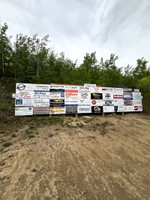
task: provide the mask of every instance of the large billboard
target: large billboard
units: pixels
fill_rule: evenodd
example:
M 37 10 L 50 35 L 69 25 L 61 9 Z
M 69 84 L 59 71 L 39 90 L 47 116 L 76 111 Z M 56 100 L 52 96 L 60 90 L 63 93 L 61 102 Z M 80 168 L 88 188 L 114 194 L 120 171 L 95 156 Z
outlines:
M 55 84 L 51 85 L 47 84 L 38 84 L 20 83 L 16 83 L 16 94 L 13 94 L 13 98 L 15 98 L 15 116 L 38 115 L 47 115 L 52 114 L 56 115 L 58 114 L 93 113 L 99 114 L 100 113 L 126 112 L 139 112 L 143 111 L 142 100 L 142 95 L 140 89 L 124 88 L 99 87 L 94 84 L 84 84 L 84 86 L 70 85 L 59 85 Z

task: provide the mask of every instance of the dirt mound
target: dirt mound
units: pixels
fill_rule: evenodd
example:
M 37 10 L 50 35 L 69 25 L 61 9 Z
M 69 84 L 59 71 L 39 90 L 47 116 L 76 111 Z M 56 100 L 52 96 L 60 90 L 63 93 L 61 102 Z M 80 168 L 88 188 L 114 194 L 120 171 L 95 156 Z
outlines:
M 107 199 L 126 200 L 124 199 L 133 200 L 150 199 L 150 192 L 149 188 L 150 182 L 150 120 L 150 116 L 137 114 L 126 114 L 125 116 L 115 115 L 108 115 L 104 117 L 100 116 L 94 116 L 86 117 L 82 116 L 78 118 L 66 116 L 48 118 L 28 118 L 22 119 L 26 122 L 14 129 L 1 125 L 2 129 L 0 136 L 1 149 L 0 164 L 0 199 L 3 200 L 59 200 L 76 200 L 80 199 L 84 200 Z

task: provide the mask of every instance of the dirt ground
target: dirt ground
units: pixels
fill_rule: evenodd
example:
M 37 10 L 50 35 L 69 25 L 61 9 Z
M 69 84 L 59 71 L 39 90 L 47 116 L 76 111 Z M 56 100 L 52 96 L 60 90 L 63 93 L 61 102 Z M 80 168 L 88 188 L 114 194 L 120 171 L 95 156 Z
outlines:
M 0 155 L 0 200 L 146 200 L 150 199 L 150 116 L 143 114 L 134 114 L 125 114 L 125 116 L 117 115 L 108 115 L 104 117 L 96 115 L 85 116 L 81 116 L 77 119 L 72 116 L 59 116 L 64 120 L 64 124 L 59 123 L 54 125 L 47 123 L 52 119 L 47 117 L 43 124 L 33 123 L 25 124 L 17 129 L 0 133 L 0 139 L 1 148 Z M 8 142 L 12 144 L 5 144 Z

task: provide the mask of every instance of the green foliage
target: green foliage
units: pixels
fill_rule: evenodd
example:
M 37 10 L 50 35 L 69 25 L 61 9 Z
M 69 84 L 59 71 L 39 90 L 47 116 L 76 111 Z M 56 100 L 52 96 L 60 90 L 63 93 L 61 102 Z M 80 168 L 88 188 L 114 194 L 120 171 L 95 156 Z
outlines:
M 84 56 L 83 63 L 77 66 L 77 62 L 74 62 L 67 58 L 65 58 L 65 53 L 56 54 L 50 49 L 48 48 L 49 40 L 49 36 L 47 35 L 41 39 L 39 39 L 37 33 L 31 37 L 22 34 L 18 34 L 13 44 L 11 41 L 11 37 L 7 35 L 8 26 L 5 22 L 5 24 L 1 26 L 0 37 L 0 78 L 7 80 L 11 79 L 11 89 L 15 84 L 17 82 L 40 83 L 46 83 L 73 84 L 77 84 L 81 85 L 85 83 L 93 83 L 99 86 L 115 87 L 136 88 L 140 87 L 142 89 L 142 93 L 144 97 L 144 102 L 146 107 L 149 107 L 150 103 L 148 101 L 147 91 L 149 95 L 149 89 L 147 89 L 147 79 L 150 75 L 150 69 L 148 66 L 148 62 L 143 58 L 137 59 L 137 63 L 135 67 L 128 65 L 121 68 L 117 68 L 116 62 L 119 58 L 115 54 L 111 54 L 109 59 L 104 60 L 102 57 L 99 62 L 96 57 L 96 52 L 88 53 Z M 7 107 L 1 103 L 0 112 L 8 112 Z M 58 123 L 63 124 L 63 122 L 57 119 L 50 120 L 50 124 L 54 124 Z M 34 119 L 28 118 L 29 121 Z M 47 124 L 46 120 L 44 123 Z
M 13 143 L 9 142 L 7 142 L 3 144 L 3 147 L 8 147 Z
M 49 124 L 53 125 L 58 124 L 63 125 L 64 121 L 61 117 L 51 117 L 49 123 Z
M 17 135 L 16 134 L 12 134 L 12 137 L 17 137 Z
M 49 137 L 53 137 L 54 136 L 51 132 L 49 135 Z
M 102 126 L 106 127 L 104 126 L 108 125 L 108 121 L 104 121 L 102 124 Z

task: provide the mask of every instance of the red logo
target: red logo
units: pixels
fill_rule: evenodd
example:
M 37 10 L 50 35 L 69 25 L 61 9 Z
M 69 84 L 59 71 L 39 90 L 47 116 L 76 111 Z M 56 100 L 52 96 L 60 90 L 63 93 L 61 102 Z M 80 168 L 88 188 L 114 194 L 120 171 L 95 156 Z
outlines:
M 94 104 L 95 106 L 96 102 L 95 100 L 94 100 L 92 100 L 92 104 Z

